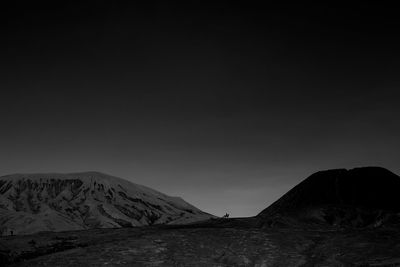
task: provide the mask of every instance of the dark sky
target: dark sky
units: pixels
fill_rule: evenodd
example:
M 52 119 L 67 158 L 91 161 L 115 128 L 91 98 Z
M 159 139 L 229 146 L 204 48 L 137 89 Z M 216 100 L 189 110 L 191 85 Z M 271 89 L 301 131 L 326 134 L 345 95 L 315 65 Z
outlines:
M 1 9 L 0 112 L 0 173 L 101 171 L 152 187 L 168 194 L 181 196 L 189 202 L 204 210 L 217 215 L 246 216 L 255 215 L 304 178 L 318 170 L 372 165 L 386 167 L 399 175 L 400 143 L 399 105 L 400 65 L 400 19 L 397 8 L 359 3 L 353 6 L 313 5 L 263 6 L 235 4 L 227 2 L 205 6 L 201 1 L 188 1 L 184 4 L 118 5 L 113 1 L 92 3 L 81 1 L 79 5 L 57 2 L 57 6 L 19 3 Z

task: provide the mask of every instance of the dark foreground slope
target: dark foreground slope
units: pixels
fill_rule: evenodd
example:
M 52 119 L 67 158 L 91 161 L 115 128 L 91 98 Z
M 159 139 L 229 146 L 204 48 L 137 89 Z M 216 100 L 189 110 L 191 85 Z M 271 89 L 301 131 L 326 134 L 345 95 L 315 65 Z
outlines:
M 256 217 L 259 222 L 264 225 L 285 224 L 292 224 L 301 223 L 310 225 L 314 224 L 347 227 L 377 227 L 383 224 L 393 223 L 397 223 L 400 210 L 399 191 L 400 193 L 400 177 L 389 171 L 383 168 L 377 167 L 365 167 L 348 170 L 344 169 L 338 169 L 318 172 L 312 175 L 296 186 L 270 206 L 264 210 Z
M 81 231 L 59 232 L 52 232 L 23 236 L 9 236 L 0 238 L 0 266 L 74 266 L 224 266 L 256 266 L 260 267 L 275 266 L 400 266 L 400 230 L 388 228 L 330 231 L 321 231 L 287 228 L 242 228 L 230 227 L 216 228 L 178 227 L 170 228 L 152 226 L 146 227 L 111 229 L 96 229 Z

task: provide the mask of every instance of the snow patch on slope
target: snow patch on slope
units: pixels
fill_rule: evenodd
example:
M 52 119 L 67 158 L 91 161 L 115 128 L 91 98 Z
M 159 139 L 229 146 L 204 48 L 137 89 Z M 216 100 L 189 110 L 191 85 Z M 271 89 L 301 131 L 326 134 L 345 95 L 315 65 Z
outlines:
M 11 229 L 17 234 L 23 234 L 41 231 L 59 231 L 95 228 L 128 227 L 157 224 L 182 224 L 207 219 L 215 217 L 200 210 L 178 197 L 171 197 L 148 187 L 133 183 L 117 177 L 97 172 L 61 174 L 56 173 L 38 174 L 17 174 L 0 177 L 0 230 Z

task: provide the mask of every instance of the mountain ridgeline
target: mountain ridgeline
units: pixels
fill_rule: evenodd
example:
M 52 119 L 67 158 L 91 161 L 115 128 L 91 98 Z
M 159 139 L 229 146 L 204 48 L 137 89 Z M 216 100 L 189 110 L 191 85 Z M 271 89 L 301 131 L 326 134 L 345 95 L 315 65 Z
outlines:
M 82 173 L 60 174 L 17 174 L 0 177 L 0 229 L 3 234 L 27 234 L 42 231 L 59 231 L 98 228 L 129 227 L 159 224 L 184 224 L 208 219 L 214 217 L 196 208 L 178 197 L 171 197 L 150 188 L 127 181 L 123 179 L 97 172 L 86 172 Z
M 311 228 L 355 228 L 400 227 L 400 203 L 399 199 L 400 185 L 400 177 L 386 169 L 379 167 L 363 167 L 348 170 L 344 169 L 336 169 L 316 172 L 301 182 L 277 200 L 254 217 L 223 219 L 214 219 L 199 224 L 204 227 L 263 228 L 277 227 L 306 229 Z
M 4 234 L 27 234 L 42 231 L 59 231 L 98 228 L 131 227 L 158 224 L 191 224 L 187 227 L 203 226 L 220 227 L 349 227 L 359 228 L 392 225 L 400 226 L 400 177 L 384 168 L 376 167 L 365 167 L 348 170 L 338 169 L 317 172 L 308 177 L 255 217 L 245 218 L 221 219 L 216 220 L 214 216 L 200 210 L 178 197 L 171 197 L 147 187 L 129 182 L 120 178 L 96 172 L 61 174 L 17 174 L 0 177 L 0 231 Z
M 399 198 L 400 186 L 400 177 L 393 173 L 383 168 L 377 167 L 365 167 L 348 170 L 344 169 L 337 169 L 317 172 L 312 175 L 300 183 L 271 205 L 256 216 L 258 222 L 264 226 L 285 225 L 326 225 L 342 227 L 377 227 L 384 224 L 394 223 L 398 224 L 399 220 L 400 204 Z

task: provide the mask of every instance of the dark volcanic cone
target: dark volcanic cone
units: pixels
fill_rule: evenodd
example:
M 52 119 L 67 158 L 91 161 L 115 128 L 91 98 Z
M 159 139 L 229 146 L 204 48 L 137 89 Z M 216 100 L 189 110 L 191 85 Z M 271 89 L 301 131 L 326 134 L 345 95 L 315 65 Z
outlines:
M 341 169 L 330 170 L 317 172 L 306 179 L 296 186 L 274 203 L 256 216 L 263 225 L 289 225 L 303 223 L 310 225 L 315 224 L 327 224 L 335 226 L 350 226 L 354 227 L 377 226 L 390 222 L 397 219 L 397 215 L 400 211 L 400 177 L 389 171 L 383 168 L 377 167 L 366 167 L 362 168 L 356 168 L 351 170 Z

